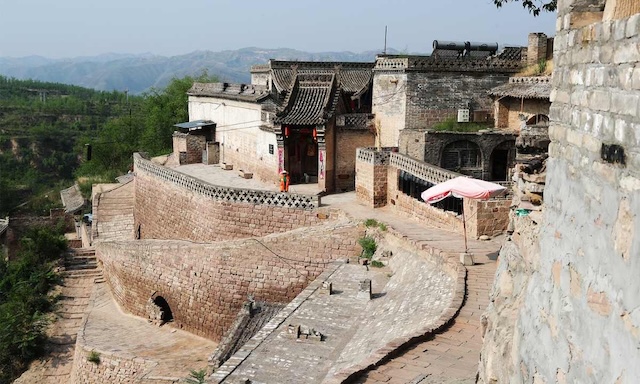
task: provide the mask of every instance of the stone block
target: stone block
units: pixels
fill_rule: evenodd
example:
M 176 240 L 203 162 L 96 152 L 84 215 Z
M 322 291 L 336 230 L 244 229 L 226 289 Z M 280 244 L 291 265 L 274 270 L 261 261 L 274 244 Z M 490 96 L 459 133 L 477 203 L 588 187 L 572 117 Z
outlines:
M 637 44 L 630 43 L 628 44 L 622 44 L 618 46 L 613 55 L 613 62 L 617 64 L 624 63 L 636 63 L 640 61 L 640 51 Z
M 598 11 L 596 12 L 572 12 L 570 15 L 570 26 L 572 29 L 576 29 L 584 27 L 592 24 L 601 22 L 603 18 L 603 12 Z
M 467 253 L 460 253 L 459 256 L 461 265 L 462 264 L 465 266 L 470 266 L 474 265 L 474 258 L 472 253 L 465 252 Z
M 593 91 L 589 93 L 588 98 L 589 104 L 589 108 L 593 110 L 608 111 L 611 107 L 612 102 L 610 92 L 606 91 Z
M 221 168 L 224 170 L 233 170 L 233 164 L 223 163 L 221 163 Z
M 372 294 L 372 284 L 371 279 L 366 279 L 359 282 L 359 288 L 357 294 L 357 299 L 371 300 Z
M 638 14 L 630 17 L 627 21 L 627 26 L 625 30 L 625 35 L 627 39 L 638 36 L 640 33 L 640 14 Z
M 332 287 L 332 283 L 326 281 L 322 283 L 322 285 L 319 290 L 319 294 L 324 295 L 331 295 L 333 292 Z
M 620 92 L 611 94 L 611 111 L 615 113 L 632 116 L 637 116 L 638 106 L 640 100 L 640 96 L 635 94 L 626 93 Z

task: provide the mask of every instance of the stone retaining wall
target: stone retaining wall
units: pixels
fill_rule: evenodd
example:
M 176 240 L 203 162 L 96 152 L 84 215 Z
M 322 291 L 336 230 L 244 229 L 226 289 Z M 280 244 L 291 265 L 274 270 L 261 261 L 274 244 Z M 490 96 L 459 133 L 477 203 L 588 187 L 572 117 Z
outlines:
M 638 296 L 640 289 L 640 222 L 638 216 L 640 209 L 640 71 L 640 3 L 629 0 L 585 1 L 568 0 L 558 2 L 557 35 L 555 41 L 549 156 L 547 164 L 538 254 L 513 255 L 504 259 L 506 266 L 499 274 L 494 286 L 495 296 L 523 295 L 514 303 L 497 304 L 487 314 L 487 338 L 480 368 L 480 382 L 549 383 L 637 383 L 640 376 L 640 300 Z M 493 319 L 509 312 L 513 322 L 510 328 L 502 328 L 505 324 Z
M 87 346 L 77 343 L 74 355 L 74 366 L 71 379 L 71 383 L 76 384 L 101 384 L 105 383 L 116 384 L 124 383 L 151 384 L 165 384 L 179 382 L 172 380 L 147 380 L 144 377 L 156 363 L 132 356 L 125 356 L 108 352 L 96 351 Z M 93 352 L 97 353 L 100 359 L 99 363 L 90 362 L 87 357 Z
M 161 296 L 167 301 L 173 314 L 174 325 L 196 334 L 218 341 L 235 319 L 239 310 L 250 293 L 256 300 L 277 303 L 289 302 L 332 261 L 356 256 L 362 251 L 356 241 L 364 231 L 354 224 L 342 222 L 310 229 L 306 228 L 258 239 L 248 239 L 210 244 L 199 244 L 182 241 L 168 241 L 152 240 L 121 242 L 103 242 L 96 245 L 96 253 L 103 265 L 105 277 L 118 303 L 129 312 L 146 318 L 145 307 L 152 295 Z

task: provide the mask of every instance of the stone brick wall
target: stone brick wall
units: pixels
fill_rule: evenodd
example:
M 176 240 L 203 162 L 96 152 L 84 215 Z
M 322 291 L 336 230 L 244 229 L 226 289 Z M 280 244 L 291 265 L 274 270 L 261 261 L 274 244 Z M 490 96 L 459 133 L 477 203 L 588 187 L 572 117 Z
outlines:
M 206 140 L 205 136 L 195 135 L 178 132 L 174 132 L 173 137 L 173 153 L 179 160 L 179 164 L 187 164 L 202 163 L 203 156 L 202 154 L 206 147 Z
M 374 135 L 368 130 L 338 129 L 337 134 L 336 151 L 338 155 L 336 161 L 336 191 L 350 191 L 355 189 L 355 166 L 356 152 L 357 148 L 374 146 Z
M 390 153 L 388 151 L 363 148 L 359 148 L 357 151 L 355 169 L 356 167 L 356 196 L 359 201 L 372 208 L 384 206 L 387 204 L 387 165 L 389 162 Z
M 552 383 L 594 382 L 601 383 L 636 383 L 640 374 L 640 318 L 639 281 L 640 227 L 637 214 L 640 210 L 640 145 L 638 141 L 640 90 L 640 13 L 622 19 L 580 23 L 585 13 L 578 1 L 561 1 L 559 7 L 555 47 L 549 155 L 544 200 L 544 215 L 538 241 L 539 253 L 529 256 L 527 268 L 520 268 L 522 256 L 513 256 L 495 281 L 494 296 L 507 296 L 518 287 L 508 283 L 509 279 L 522 281 L 525 273 L 528 279 L 521 286 L 523 298 L 512 307 L 513 328 L 502 328 L 491 320 L 509 307 L 498 302 L 487 313 L 487 345 L 484 350 L 480 370 L 480 382 L 502 381 Z M 605 14 L 616 14 L 615 6 L 619 1 L 606 1 Z M 618 145 L 617 156 L 608 157 L 610 145 Z
M 213 186 L 185 176 L 168 169 L 138 158 L 135 162 L 136 168 L 134 207 L 134 231 L 139 233 L 141 239 L 180 239 L 201 242 L 206 242 L 265 235 L 318 224 L 323 221 L 314 208 L 318 206 L 317 197 L 269 192 L 235 190 Z M 179 185 L 171 181 L 173 173 L 188 185 Z M 167 179 L 161 178 L 166 173 Z
M 248 239 L 210 244 L 197 244 L 181 241 L 167 241 L 151 240 L 120 242 L 101 242 L 96 247 L 96 254 L 103 264 L 104 275 L 116 300 L 124 309 L 138 316 L 146 316 L 145 309 L 148 300 L 153 294 L 163 297 L 170 306 L 174 319 L 174 325 L 196 334 L 218 341 L 235 319 L 238 312 L 249 294 L 253 295 L 256 300 L 277 303 L 285 303 L 291 300 L 333 260 L 358 256 L 361 250 L 356 240 L 364 234 L 363 229 L 353 224 L 341 222 L 312 229 L 306 228 L 258 239 Z
M 511 198 L 497 198 L 484 201 L 464 199 L 464 209 L 466 220 L 467 234 L 471 237 L 475 238 L 484 235 L 493 236 L 504 233 L 508 226 L 511 201 Z
M 541 60 L 547 60 L 547 42 L 548 44 L 547 36 L 543 33 L 530 33 L 528 37 L 527 64 L 530 65 L 534 65 Z
M 375 121 L 380 131 L 377 145 L 388 147 L 397 146 L 399 132 L 405 128 L 406 121 L 407 101 L 407 74 L 400 72 L 374 71 L 373 86 L 372 114 L 375 114 Z
M 476 111 L 483 110 L 493 113 L 493 105 L 487 95 L 490 89 L 507 82 L 509 77 L 508 73 L 475 73 L 453 72 L 410 72 L 408 76 L 406 91 L 407 95 L 407 105 L 405 129 L 421 129 L 430 128 L 435 124 L 450 118 L 457 118 L 458 109 L 471 107 L 469 108 Z
M 164 384 L 173 383 L 173 381 L 145 380 L 144 376 L 156 364 L 137 357 L 119 355 L 106 352 L 94 351 L 99 354 L 100 360 L 99 364 L 94 363 L 87 360 L 88 356 L 94 350 L 79 343 L 76 346 L 73 359 L 73 368 L 70 382 L 74 384 L 95 384 L 112 383 L 116 384 L 125 383 L 152 384 Z

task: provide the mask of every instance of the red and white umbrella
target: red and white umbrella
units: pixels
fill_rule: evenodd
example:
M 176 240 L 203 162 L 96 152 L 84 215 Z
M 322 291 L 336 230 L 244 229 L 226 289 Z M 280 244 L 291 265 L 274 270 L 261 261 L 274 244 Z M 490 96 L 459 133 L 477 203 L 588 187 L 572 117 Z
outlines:
M 438 184 L 428 189 L 421 194 L 422 199 L 426 202 L 432 204 L 442 200 L 452 195 L 457 198 L 466 198 L 478 200 L 486 200 L 492 197 L 498 196 L 505 192 L 506 188 L 498 184 L 472 178 L 460 176 Z M 466 223 L 464 215 L 464 204 L 462 213 L 463 219 L 463 225 L 465 244 L 465 252 L 468 252 L 466 232 Z

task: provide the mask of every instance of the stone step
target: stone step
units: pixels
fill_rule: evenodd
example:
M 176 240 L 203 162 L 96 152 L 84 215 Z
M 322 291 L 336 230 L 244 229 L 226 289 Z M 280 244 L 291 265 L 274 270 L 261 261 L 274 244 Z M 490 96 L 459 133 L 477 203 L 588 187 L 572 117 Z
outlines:
M 65 260 L 65 265 L 79 265 L 89 263 L 97 263 L 97 258 L 93 257 L 82 257 L 84 258 L 70 259 Z
M 63 319 L 74 320 L 80 320 L 84 317 L 84 312 L 57 312 L 56 315 Z
M 68 251 L 67 254 L 71 256 L 86 256 L 95 255 L 95 249 L 91 248 L 73 248 Z
M 101 277 L 103 276 L 102 271 L 96 268 L 92 269 L 86 269 L 68 270 L 63 272 L 62 275 L 65 279 L 68 278 L 82 278 Z
M 97 263 L 83 263 L 85 264 L 80 264 L 72 265 L 65 267 L 65 272 L 74 271 L 91 270 L 95 270 L 99 267 Z

